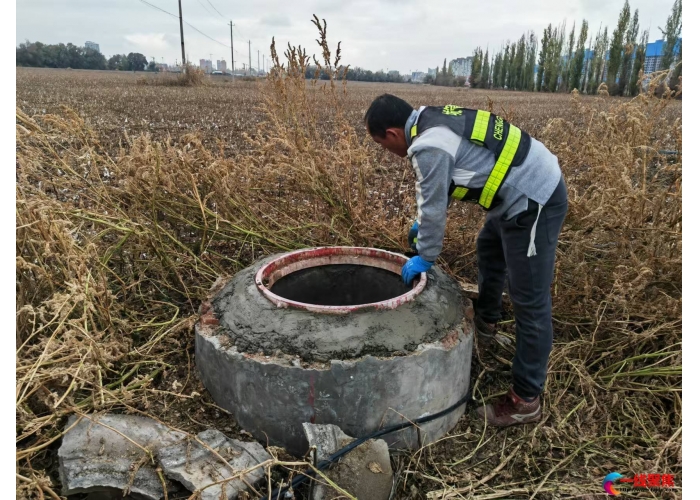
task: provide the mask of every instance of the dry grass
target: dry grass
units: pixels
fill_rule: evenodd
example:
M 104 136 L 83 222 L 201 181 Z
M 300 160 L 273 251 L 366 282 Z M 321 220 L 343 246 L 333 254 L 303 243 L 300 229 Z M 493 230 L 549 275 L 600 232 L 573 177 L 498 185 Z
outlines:
M 185 71 L 178 74 L 163 74 L 157 73 L 140 77 L 137 81 L 138 84 L 143 85 L 169 86 L 180 87 L 198 87 L 209 83 L 208 77 L 203 70 L 192 65 L 188 64 L 185 69 Z
M 311 84 L 300 78 L 307 60 L 302 49 L 288 47 L 283 67 L 273 50 L 274 69 L 265 84 L 226 84 L 196 87 L 139 86 L 129 74 L 17 70 L 17 458 L 20 498 L 41 498 L 57 488 L 55 454 L 67 415 L 111 410 L 149 414 L 172 426 L 195 434 L 210 425 L 231 434 L 237 425 L 211 401 L 194 374 L 192 332 L 197 306 L 217 276 L 230 274 L 270 252 L 315 245 L 354 244 L 401 250 L 414 209 L 412 174 L 405 164 L 379 151 L 364 135 L 361 117 L 369 101 L 382 90 L 397 93 L 415 105 L 447 103 L 494 109 L 543 140 L 559 158 L 569 187 L 570 209 L 561 238 L 553 293 L 556 336 L 545 397 L 545 419 L 536 426 L 499 431 L 484 427 L 468 413 L 448 437 L 402 459 L 398 498 L 557 498 L 600 494 L 602 477 L 608 473 L 673 473 L 681 484 L 681 156 L 660 156 L 659 149 L 681 150 L 681 119 L 679 103 L 652 97 L 654 90 L 633 100 L 596 97 L 480 92 L 409 85 Z M 475 239 L 484 214 L 471 205 L 452 207 L 441 265 L 461 280 L 475 282 Z M 505 390 L 509 379 L 507 362 L 495 372 L 474 364 L 475 399 L 490 398 Z M 326 49 L 325 69 L 333 73 L 338 63 Z M 272 478 L 284 478 L 281 455 Z M 513 336 L 512 322 L 505 321 L 501 330 Z M 679 488 L 665 493 L 681 497 Z

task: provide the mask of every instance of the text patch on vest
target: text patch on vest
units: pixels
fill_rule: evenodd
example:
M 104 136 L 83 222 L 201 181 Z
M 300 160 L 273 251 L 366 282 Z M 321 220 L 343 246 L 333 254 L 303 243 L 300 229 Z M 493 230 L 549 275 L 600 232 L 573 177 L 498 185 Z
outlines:
M 493 137 L 499 141 L 503 139 L 504 121 L 502 117 L 496 115 L 493 134 Z

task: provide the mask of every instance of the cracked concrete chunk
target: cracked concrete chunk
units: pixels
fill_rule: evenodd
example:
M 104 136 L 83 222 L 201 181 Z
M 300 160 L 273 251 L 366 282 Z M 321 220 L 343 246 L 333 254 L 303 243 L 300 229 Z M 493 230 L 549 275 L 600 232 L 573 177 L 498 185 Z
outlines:
M 382 440 L 368 440 L 344 456 L 324 473 L 330 480 L 359 500 L 387 500 L 391 493 L 393 482 L 393 474 L 388 447 L 386 442 Z M 304 431 L 310 446 L 316 446 L 319 461 L 327 458 L 336 451 L 355 440 L 343 433 L 341 429 L 334 425 L 319 425 L 303 423 Z M 340 497 L 340 493 L 322 480 L 314 485 L 313 500 L 329 500 Z
M 353 439 L 343 432 L 338 426 L 330 424 L 314 424 L 306 422 L 302 424 L 304 433 L 309 443 L 309 447 L 316 446 L 317 450 L 317 460 L 320 461 L 326 459 L 336 451 L 342 447 L 340 444 L 343 440 Z
M 168 477 L 181 483 L 191 491 L 200 490 L 211 484 L 233 476 L 242 471 L 253 467 L 271 458 L 268 452 L 257 442 L 243 442 L 228 438 L 217 430 L 209 429 L 198 434 L 197 437 L 205 446 L 193 439 L 186 440 L 159 450 L 158 456 L 164 472 Z M 222 492 L 230 500 L 238 497 L 239 493 L 263 478 L 265 471 L 262 466 L 237 479 L 211 486 L 201 491 L 201 500 L 220 500 Z M 228 464 L 224 463 L 222 457 Z
M 120 491 L 128 488 L 135 498 L 141 497 L 151 500 L 159 500 L 164 497 L 164 487 L 146 450 L 153 454 L 157 448 L 174 444 L 183 439 L 187 435 L 172 430 L 150 418 L 132 415 L 121 415 L 108 414 L 83 418 L 72 428 L 78 417 L 70 416 L 65 429 L 70 429 L 65 435 L 58 452 L 59 460 L 59 472 L 64 496 L 80 493 Z M 175 489 L 166 479 L 166 487 L 169 491 Z

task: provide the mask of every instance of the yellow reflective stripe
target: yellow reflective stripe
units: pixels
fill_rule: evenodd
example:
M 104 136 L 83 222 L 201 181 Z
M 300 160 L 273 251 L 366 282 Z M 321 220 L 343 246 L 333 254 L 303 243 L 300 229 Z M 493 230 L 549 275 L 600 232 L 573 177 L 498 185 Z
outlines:
M 410 135 L 411 139 L 417 135 L 417 125 L 415 125 L 411 127 L 410 131 Z
M 483 189 L 478 203 L 487 209 L 491 206 L 493 199 L 511 164 L 518 148 L 521 137 L 521 130 L 511 124 L 505 145 L 498 158 L 494 167 L 491 172 Z
M 468 191 L 468 189 L 464 187 L 456 187 L 453 191 L 451 195 L 451 197 L 459 200 L 463 200 L 466 195 Z
M 485 139 L 488 127 L 490 115 L 490 112 L 478 110 L 477 113 L 474 124 L 471 136 L 471 141 L 478 141 L 479 143 L 483 143 Z

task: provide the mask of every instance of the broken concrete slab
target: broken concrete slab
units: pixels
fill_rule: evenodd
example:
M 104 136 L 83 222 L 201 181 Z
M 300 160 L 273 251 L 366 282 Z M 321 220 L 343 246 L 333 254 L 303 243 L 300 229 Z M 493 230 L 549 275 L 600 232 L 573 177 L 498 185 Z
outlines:
M 80 493 L 103 492 L 128 490 L 136 497 L 140 496 L 149 500 L 159 500 L 164 497 L 164 488 L 174 492 L 174 486 L 165 479 L 161 480 L 151 459 L 158 447 L 171 445 L 186 438 L 186 433 L 174 431 L 150 418 L 132 415 L 105 414 L 100 416 L 82 417 L 71 416 L 66 425 L 67 432 L 58 451 L 59 461 L 59 472 L 64 496 Z M 78 418 L 82 420 L 73 426 Z
M 310 447 L 316 446 L 317 460 L 319 461 L 327 459 L 331 455 L 342 447 L 341 442 L 346 441 L 352 438 L 343 432 L 338 426 L 330 424 L 314 424 L 306 422 L 302 424 L 303 430 Z
M 324 474 L 338 486 L 360 500 L 387 500 L 391 494 L 393 483 L 393 474 L 387 442 L 380 440 L 368 440 L 351 451 L 330 467 Z M 339 449 L 351 443 L 355 439 L 343 433 L 341 429 L 333 425 L 319 425 L 304 423 L 304 432 L 311 446 L 317 446 L 318 461 L 325 459 Z M 330 500 L 336 498 L 341 494 L 331 486 L 323 483 L 322 479 L 314 485 L 313 500 Z
M 181 483 L 191 491 L 201 491 L 201 500 L 219 500 L 224 497 L 230 500 L 238 497 L 239 493 L 248 489 L 248 485 L 253 485 L 265 476 L 265 469 L 261 467 L 254 469 L 240 478 L 218 484 L 213 484 L 251 468 L 271 458 L 270 454 L 257 442 L 243 442 L 229 438 L 217 430 L 209 429 L 198 434 L 196 438 L 207 446 L 204 446 L 194 439 L 187 439 L 170 446 L 161 448 L 158 452 L 158 457 L 164 472 L 168 477 Z

